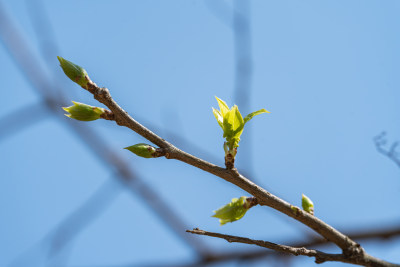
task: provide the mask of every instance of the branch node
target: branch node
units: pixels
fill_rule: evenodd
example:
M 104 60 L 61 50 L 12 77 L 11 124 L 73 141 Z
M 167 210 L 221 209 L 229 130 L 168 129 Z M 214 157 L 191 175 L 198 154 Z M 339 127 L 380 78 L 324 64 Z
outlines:
M 157 157 L 159 157 L 166 156 L 167 152 L 166 153 L 165 149 L 161 148 L 156 148 L 156 151 L 151 155 L 156 158 Z
M 107 120 L 115 120 L 115 116 L 113 112 L 109 110 L 104 109 L 104 113 L 100 115 L 100 118 Z
M 317 264 L 321 264 L 327 261 L 326 260 L 325 258 L 318 255 L 316 255 L 315 258 L 315 263 Z
M 355 262 L 359 262 L 363 260 L 364 258 L 364 251 L 360 244 L 357 243 L 343 250 L 343 254 L 345 257 L 350 259 L 354 261 Z
M 248 203 L 246 208 L 249 209 L 254 206 L 258 205 L 259 203 L 258 204 L 258 199 L 255 197 L 248 197 L 246 200 L 247 204 Z

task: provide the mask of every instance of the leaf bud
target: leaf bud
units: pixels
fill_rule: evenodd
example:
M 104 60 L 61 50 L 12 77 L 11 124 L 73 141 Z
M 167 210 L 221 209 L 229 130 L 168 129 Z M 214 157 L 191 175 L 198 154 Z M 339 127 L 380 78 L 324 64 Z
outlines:
M 96 107 L 81 103 L 72 101 L 75 105 L 68 107 L 63 107 L 64 110 L 70 114 L 65 114 L 65 116 L 78 120 L 83 121 L 91 121 L 99 119 L 101 115 L 105 112 L 105 109 L 98 107 Z
M 138 156 L 145 158 L 152 158 L 159 157 L 156 152 L 157 152 L 157 149 L 154 147 L 150 145 L 144 143 L 140 143 L 124 148 L 132 152 Z
M 87 84 L 90 80 L 86 70 L 79 66 L 59 56 L 57 57 L 64 72 L 72 81 L 76 83 L 82 87 L 86 89 Z
M 313 215 L 314 213 L 314 205 L 310 198 L 309 199 L 306 195 L 302 194 L 302 204 L 303 210 Z

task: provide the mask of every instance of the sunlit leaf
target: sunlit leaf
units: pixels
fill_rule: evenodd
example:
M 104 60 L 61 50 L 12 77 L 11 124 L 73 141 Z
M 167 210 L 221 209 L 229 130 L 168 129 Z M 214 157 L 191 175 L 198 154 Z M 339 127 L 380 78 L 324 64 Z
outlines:
M 231 139 L 235 137 L 235 132 L 239 126 L 238 118 L 237 118 L 236 114 L 236 110 L 233 108 L 232 108 L 224 115 L 223 120 L 223 125 L 224 137 L 227 138 L 228 143 L 230 138 Z
M 213 212 L 215 213 L 212 217 L 220 218 L 219 219 L 220 225 L 223 225 L 229 222 L 231 222 L 236 221 L 240 219 L 244 216 L 248 209 L 245 206 L 246 198 L 248 198 L 244 196 L 240 198 L 233 198 L 231 202 L 226 205 L 215 211 Z
M 223 130 L 223 118 L 219 110 L 217 110 L 213 108 L 212 107 L 213 113 L 214 115 L 217 120 L 218 123 Z
M 240 141 L 240 137 L 243 131 L 244 126 L 245 124 L 242 116 L 238 109 L 239 108 L 235 105 L 232 109 L 234 110 L 234 121 L 233 126 L 234 132 L 233 136 L 234 138 L 238 138 Z
M 226 113 L 230 110 L 228 106 L 225 102 L 225 101 L 222 100 L 215 96 L 215 97 L 218 102 L 218 103 L 222 117 L 224 117 Z
M 249 114 L 244 118 L 244 122 L 245 124 L 249 121 L 255 116 L 263 113 L 270 113 L 270 112 L 264 109 L 260 109 L 260 110 L 253 112 Z

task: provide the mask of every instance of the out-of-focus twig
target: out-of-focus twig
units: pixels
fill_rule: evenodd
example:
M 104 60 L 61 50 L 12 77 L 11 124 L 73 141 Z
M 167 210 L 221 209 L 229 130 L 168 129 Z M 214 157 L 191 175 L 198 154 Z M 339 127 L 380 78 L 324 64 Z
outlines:
M 235 72 L 234 76 L 235 80 L 234 97 L 235 102 L 240 108 L 244 114 L 249 114 L 251 106 L 250 101 L 251 97 L 253 68 L 251 33 L 251 26 L 250 21 L 251 17 L 250 13 L 251 5 L 251 1 L 247 1 L 235 0 L 233 8 L 233 38 L 235 66 Z M 250 124 L 244 135 L 247 136 L 245 145 L 240 148 L 242 156 L 241 159 L 244 171 L 248 177 L 252 177 L 252 181 L 256 179 L 254 174 L 253 157 L 252 127 Z
M 386 132 L 382 132 L 382 133 L 373 138 L 377 151 L 380 153 L 384 155 L 390 159 L 399 167 L 400 167 L 400 153 L 398 152 L 398 148 L 399 142 L 396 142 L 398 141 L 392 143 L 389 148 L 385 148 L 386 143 L 387 145 Z
M 39 248 L 45 252 L 46 261 L 51 264 L 52 257 L 53 258 L 67 247 L 70 242 L 88 225 L 94 222 L 99 215 L 109 206 L 121 190 L 121 188 L 117 187 L 115 181 L 111 180 L 106 180 L 82 205 L 77 208 L 57 225 L 54 229 L 50 231 L 36 244 L 28 251 L 32 251 Z M 26 259 L 22 255 L 9 264 L 10 267 L 26 266 L 30 266 L 30 259 Z
M 119 187 L 116 187 L 114 179 L 112 180 L 106 180 L 81 206 L 77 208 L 60 223 L 43 241 L 49 245 L 48 253 L 49 257 L 47 258 L 51 258 L 60 251 L 77 235 L 89 224 L 94 222 L 99 215 L 106 210 L 106 209 L 118 195 L 121 191 Z
M 253 69 L 251 40 L 250 19 L 250 1 L 235 0 L 234 2 L 233 13 L 233 30 L 235 61 L 235 86 L 234 95 L 235 103 L 241 108 L 242 112 L 246 114 L 250 112 L 250 106 L 251 90 Z
M 40 103 L 29 104 L 7 114 L 3 114 L 0 118 L 0 142 L 6 138 L 33 125 L 34 124 L 47 118 L 49 114 L 44 103 L 40 102 Z
M 242 113 L 246 114 L 250 112 L 250 104 L 252 84 L 252 76 L 253 72 L 250 18 L 251 1 L 246 1 L 236 0 L 232 1 L 233 5 L 231 8 L 225 1 L 215 1 L 209 0 L 204 2 L 211 12 L 223 23 L 229 27 L 233 35 L 233 45 L 235 66 L 234 67 L 234 88 L 233 93 L 234 97 L 234 101 L 241 109 Z M 246 143 L 240 147 L 241 163 L 241 168 L 245 174 L 253 180 L 255 180 L 252 163 L 253 162 L 252 155 L 253 148 L 252 150 L 251 126 L 249 126 L 246 131 L 247 138 L 245 138 Z

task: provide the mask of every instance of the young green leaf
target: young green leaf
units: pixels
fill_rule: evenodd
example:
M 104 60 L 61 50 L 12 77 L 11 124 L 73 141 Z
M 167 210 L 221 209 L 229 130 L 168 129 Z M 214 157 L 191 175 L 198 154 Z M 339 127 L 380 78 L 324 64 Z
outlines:
M 234 111 L 232 110 L 228 110 L 223 116 L 223 137 L 225 137 L 229 143 L 229 141 L 228 140 L 232 138 L 234 134 L 234 124 L 233 126 L 234 120 Z
M 214 115 L 217 120 L 218 123 L 223 130 L 223 118 L 220 111 L 213 108 L 212 107 L 213 113 Z
M 229 108 L 228 105 L 225 103 L 226 102 L 222 100 L 215 96 L 216 99 L 218 103 L 221 113 L 221 114 L 224 118 L 225 112 L 226 114 L 229 110 Z
M 234 112 L 235 110 L 234 117 L 234 138 L 237 138 L 239 141 L 240 139 L 240 137 L 243 131 L 244 126 L 245 124 L 242 116 L 238 109 L 239 108 L 235 105 L 233 108 Z
M 241 113 L 239 111 L 237 106 L 235 105 L 226 113 L 223 119 L 223 137 L 225 137 L 231 149 L 235 148 L 239 146 L 238 144 L 240 140 L 240 137 L 243 131 L 244 123 Z
M 90 80 L 86 70 L 79 66 L 59 56 L 57 57 L 64 72 L 71 80 L 79 85 L 84 88 L 86 88 L 88 81 Z
M 103 108 L 96 107 L 81 103 L 72 101 L 74 105 L 69 107 L 63 107 L 64 110 L 70 114 L 65 114 L 65 116 L 78 120 L 83 121 L 91 121 L 99 119 L 100 117 L 105 111 Z
M 213 212 L 215 213 L 212 217 L 220 218 L 219 219 L 220 225 L 223 225 L 229 222 L 237 221 L 243 217 L 249 208 L 247 208 L 246 201 L 247 197 L 243 196 L 244 197 L 237 198 L 233 198 L 231 202 L 226 205 L 215 211 Z
M 302 204 L 303 210 L 313 215 L 314 213 L 314 205 L 310 198 L 309 199 L 306 195 L 302 194 Z
M 263 113 L 271 113 L 265 109 L 260 109 L 260 110 L 253 112 L 249 114 L 244 118 L 244 122 L 245 124 L 249 121 L 255 116 Z

